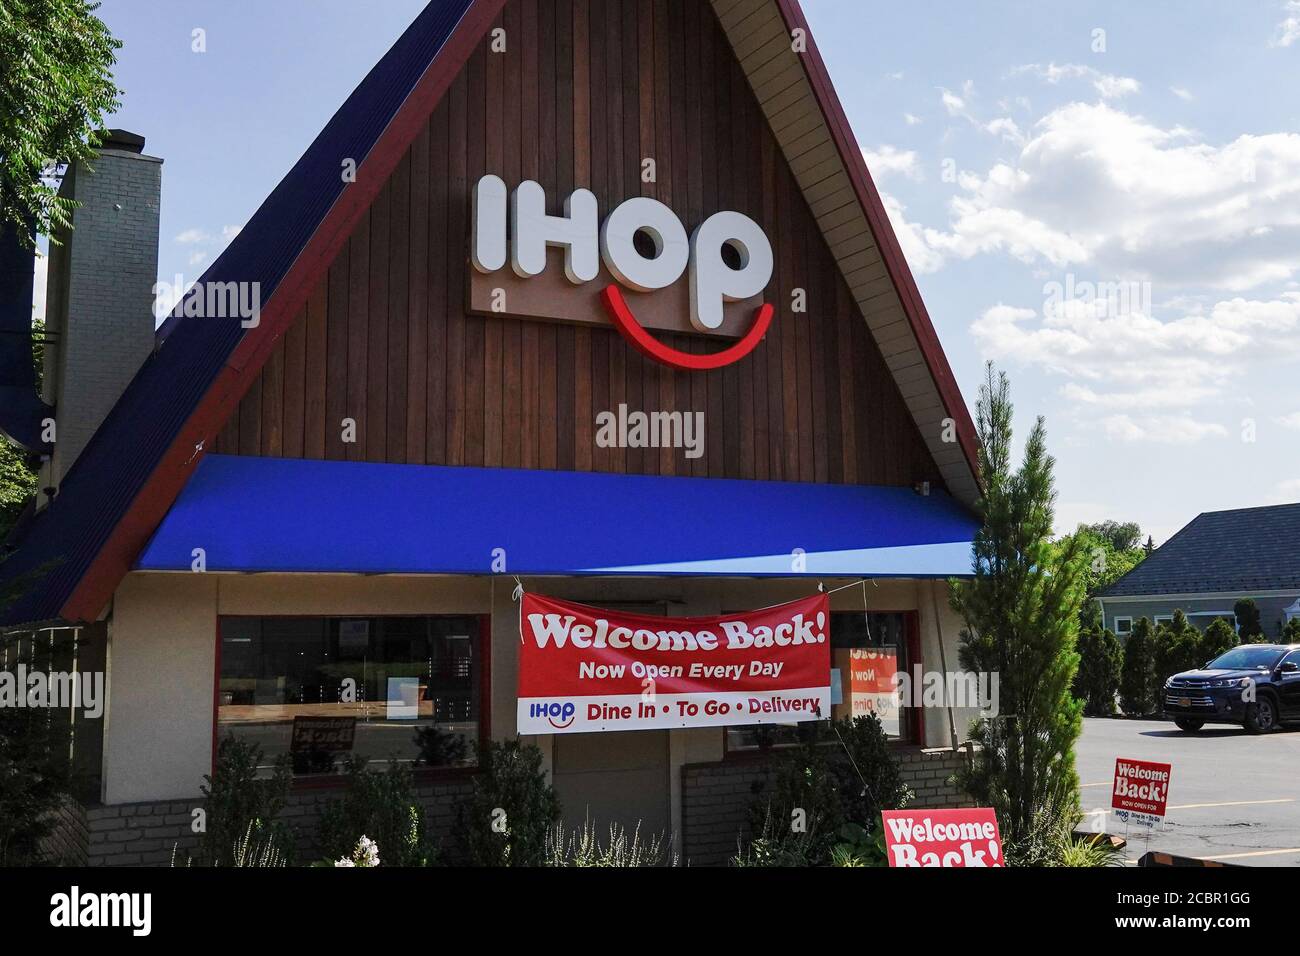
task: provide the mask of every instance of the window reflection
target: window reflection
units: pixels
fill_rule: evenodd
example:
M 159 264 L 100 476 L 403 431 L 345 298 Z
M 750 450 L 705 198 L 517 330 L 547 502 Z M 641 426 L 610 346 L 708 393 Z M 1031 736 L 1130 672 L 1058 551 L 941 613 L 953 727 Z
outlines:
M 218 728 L 262 747 L 264 772 L 269 772 L 277 758 L 287 754 L 298 776 L 338 773 L 343 757 L 353 754 L 384 765 L 391 757 L 418 766 L 439 767 L 472 765 L 480 720 L 480 666 L 482 642 L 479 619 L 471 616 L 316 618 L 304 617 L 222 618 Z

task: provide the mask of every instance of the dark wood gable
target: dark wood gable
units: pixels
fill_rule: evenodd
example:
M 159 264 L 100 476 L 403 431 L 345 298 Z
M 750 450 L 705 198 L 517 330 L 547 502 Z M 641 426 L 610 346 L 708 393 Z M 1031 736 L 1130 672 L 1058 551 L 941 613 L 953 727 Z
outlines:
M 942 483 L 933 461 L 806 205 L 710 6 L 693 0 L 511 0 L 497 25 L 505 29 L 507 52 L 490 52 L 491 35 L 483 40 L 246 394 L 213 450 L 232 454 L 874 484 Z M 603 214 L 628 196 L 653 195 L 677 212 L 689 230 L 714 211 L 733 208 L 758 220 L 772 240 L 777 265 L 766 298 L 779 308 L 771 330 L 754 354 L 716 372 L 676 372 L 641 357 L 612 329 L 466 314 L 469 190 L 480 175 L 500 174 L 511 188 L 523 178 L 540 181 L 556 208 L 576 185 L 593 189 Z M 705 411 L 705 455 L 692 461 L 678 449 L 608 449 L 595 446 L 595 414 L 624 403 L 632 410 Z M 715 351 L 721 344 L 686 335 L 665 335 L 665 341 L 686 351 Z M 655 158 L 658 182 L 641 183 L 641 158 Z M 808 311 L 790 311 L 793 288 L 806 289 Z M 343 442 L 341 422 L 356 420 L 356 443 Z

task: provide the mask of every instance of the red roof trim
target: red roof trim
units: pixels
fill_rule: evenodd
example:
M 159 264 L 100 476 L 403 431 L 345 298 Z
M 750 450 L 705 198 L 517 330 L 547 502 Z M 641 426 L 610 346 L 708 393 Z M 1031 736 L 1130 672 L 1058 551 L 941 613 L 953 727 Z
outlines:
M 789 31 L 802 28 L 808 47 L 801 57 L 811 87 L 847 172 L 872 233 L 947 413 L 956 423 L 959 441 L 972 473 L 978 482 L 978 443 L 975 428 L 913 277 L 821 56 L 798 0 L 774 0 Z
M 503 8 L 507 0 L 475 0 L 362 163 L 355 182 L 343 191 L 260 313 L 260 324 L 242 339 L 149 478 L 60 611 L 65 620 L 96 620 L 191 474 L 202 453 L 196 446 L 209 444 L 223 426 L 308 297 L 322 269 L 327 268 L 341 250 L 361 216 L 371 204 L 426 121 Z

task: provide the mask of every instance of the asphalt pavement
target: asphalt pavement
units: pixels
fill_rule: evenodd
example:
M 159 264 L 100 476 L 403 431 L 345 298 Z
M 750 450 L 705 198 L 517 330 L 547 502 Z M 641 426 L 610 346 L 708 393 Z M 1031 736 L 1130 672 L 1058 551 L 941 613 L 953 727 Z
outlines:
M 1150 829 L 1120 822 L 1107 812 L 1104 829 L 1129 839 L 1128 858 L 1135 861 L 1148 849 L 1251 866 L 1300 866 L 1300 725 L 1258 737 L 1232 726 L 1208 726 L 1196 734 L 1184 734 L 1168 721 L 1089 718 L 1075 753 L 1080 781 L 1084 812 L 1110 807 L 1115 761 L 1118 756 L 1172 764 L 1167 814 L 1164 825 Z

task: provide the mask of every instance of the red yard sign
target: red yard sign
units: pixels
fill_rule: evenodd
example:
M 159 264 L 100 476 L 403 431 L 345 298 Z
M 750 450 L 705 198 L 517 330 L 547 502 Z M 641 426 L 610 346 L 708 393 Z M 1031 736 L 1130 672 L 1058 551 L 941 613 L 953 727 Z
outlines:
M 976 868 L 1004 866 L 1002 851 L 995 813 L 991 808 L 968 808 L 937 810 L 897 810 L 882 812 L 889 866 L 896 867 Z
M 1112 794 L 1112 806 L 1120 819 L 1147 824 L 1153 823 L 1165 816 L 1172 765 L 1117 757 Z
M 829 603 L 825 594 L 755 611 L 712 617 L 673 618 L 613 611 L 527 594 L 522 597 L 517 723 L 520 734 L 570 733 L 805 721 L 830 717 Z

